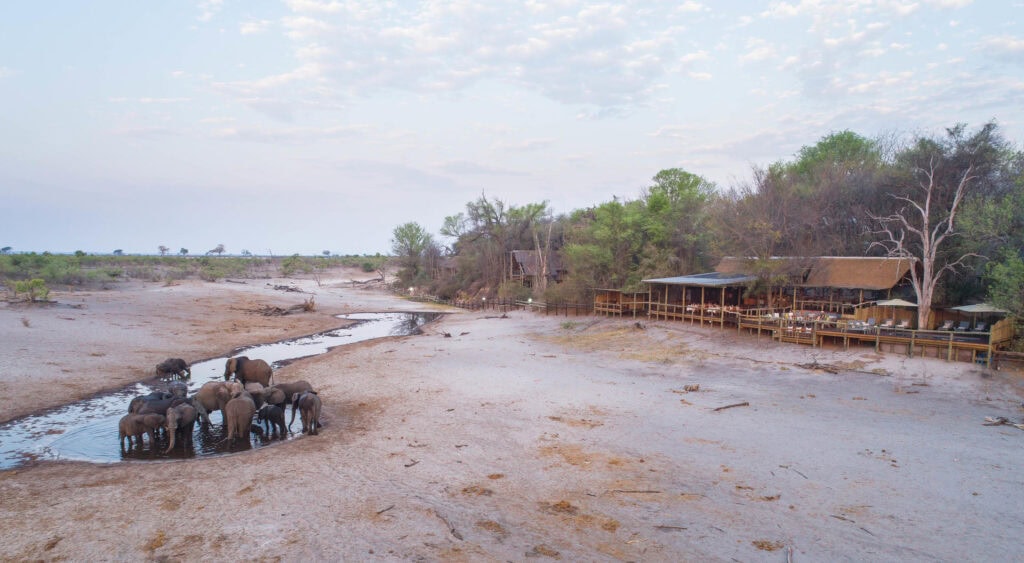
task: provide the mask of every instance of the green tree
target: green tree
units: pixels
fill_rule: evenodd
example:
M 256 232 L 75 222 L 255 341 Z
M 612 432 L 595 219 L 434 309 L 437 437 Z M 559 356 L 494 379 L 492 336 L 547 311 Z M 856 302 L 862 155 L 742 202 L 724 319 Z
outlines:
M 424 282 L 429 272 L 428 260 L 431 255 L 431 251 L 434 246 L 432 235 L 416 222 L 408 222 L 398 226 L 393 230 L 392 251 L 398 260 L 399 266 L 398 279 L 404 285 L 414 285 Z

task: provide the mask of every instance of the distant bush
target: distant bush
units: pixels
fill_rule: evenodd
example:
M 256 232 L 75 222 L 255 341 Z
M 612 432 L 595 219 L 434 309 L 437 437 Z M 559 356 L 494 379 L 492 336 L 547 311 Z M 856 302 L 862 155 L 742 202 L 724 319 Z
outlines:
M 46 300 L 50 291 L 44 279 L 34 278 L 36 279 L 16 281 L 14 284 L 14 289 L 15 295 L 22 293 L 27 295 L 31 301 Z

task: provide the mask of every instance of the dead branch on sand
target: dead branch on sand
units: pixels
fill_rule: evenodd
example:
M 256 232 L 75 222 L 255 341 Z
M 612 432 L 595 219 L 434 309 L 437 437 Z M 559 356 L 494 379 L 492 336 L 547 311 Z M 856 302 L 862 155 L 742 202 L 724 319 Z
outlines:
M 719 411 L 736 407 L 745 406 L 749 406 L 749 402 L 746 401 L 738 403 L 723 406 L 713 409 L 713 411 Z

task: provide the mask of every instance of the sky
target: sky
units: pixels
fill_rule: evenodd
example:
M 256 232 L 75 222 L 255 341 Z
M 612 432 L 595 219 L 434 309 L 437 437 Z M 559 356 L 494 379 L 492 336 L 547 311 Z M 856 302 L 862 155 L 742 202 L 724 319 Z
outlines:
M 0 25 L 0 245 L 24 252 L 156 253 L 159 246 L 201 254 L 223 243 L 228 254 L 361 254 L 390 253 L 393 229 L 411 221 L 437 236 L 444 220 L 482 196 L 514 206 L 546 201 L 556 214 L 638 196 L 660 169 L 682 168 L 727 188 L 750 181 L 752 168 L 787 159 L 832 132 L 850 130 L 870 138 L 882 135 L 941 135 L 946 127 L 965 122 L 972 130 L 993 119 L 1012 143 L 1024 141 L 1024 0 L 854 0 L 613 2 L 349 1 L 341 0 L 118 2 L 7 2 Z

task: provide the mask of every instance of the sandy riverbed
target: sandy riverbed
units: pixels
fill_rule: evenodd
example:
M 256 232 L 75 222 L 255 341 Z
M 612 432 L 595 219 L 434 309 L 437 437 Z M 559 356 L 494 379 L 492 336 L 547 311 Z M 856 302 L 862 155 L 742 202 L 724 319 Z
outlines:
M 281 380 L 306 379 L 319 388 L 325 409 L 323 434 L 229 456 L 187 461 L 95 464 L 40 462 L 0 473 L 0 556 L 4 560 L 340 560 L 698 560 L 785 561 L 791 549 L 793 560 L 1014 560 L 1021 554 L 1024 431 L 1008 426 L 982 426 L 986 415 L 1019 420 L 1023 414 L 1019 378 L 969 365 L 875 354 L 873 350 L 817 350 L 678 323 L 641 323 L 630 320 L 453 311 L 421 336 L 375 341 L 289 364 L 276 373 Z M 42 307 L 0 306 L 0 393 L 9 399 L 0 409 L 0 422 L 147 377 L 156 363 L 171 355 L 193 361 L 225 354 L 238 346 L 302 335 L 336 326 L 335 313 L 438 309 L 346 283 L 356 272 L 339 272 L 332 280 L 250 280 L 247 284 L 197 282 L 120 286 L 112 290 L 52 294 L 58 305 Z M 315 293 L 317 312 L 279 317 L 259 316 L 262 306 L 293 306 Z M 272 287 L 292 282 L 308 293 L 281 292 Z

